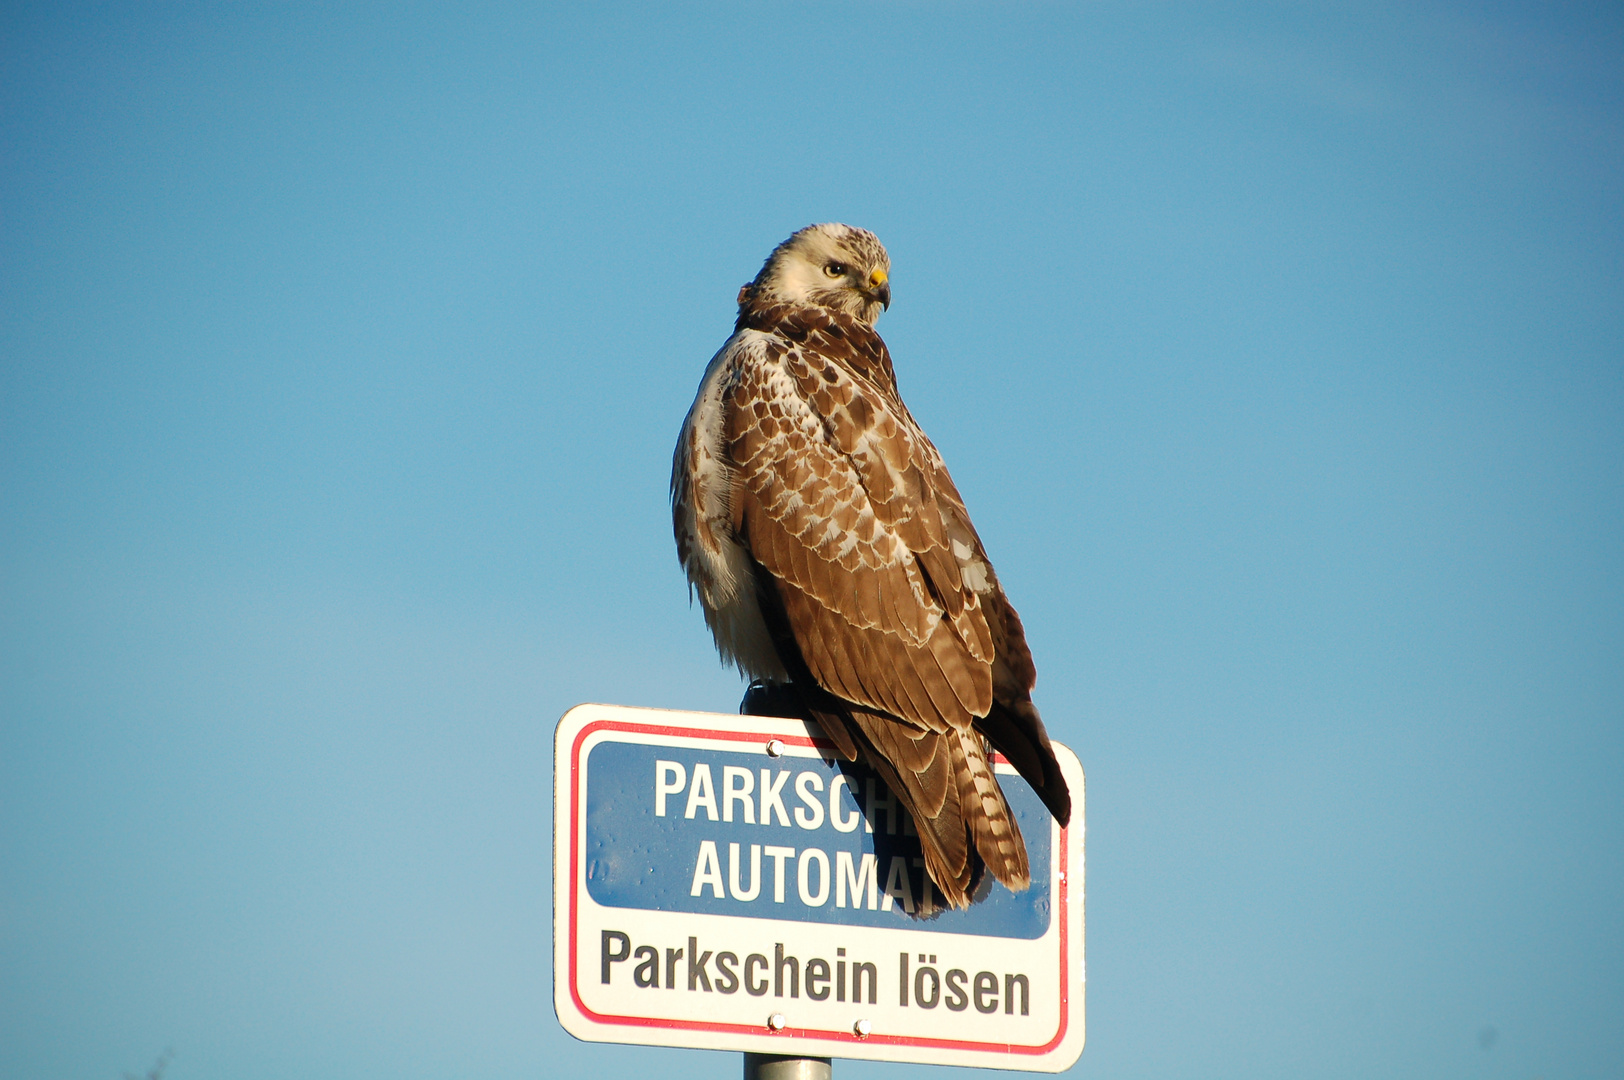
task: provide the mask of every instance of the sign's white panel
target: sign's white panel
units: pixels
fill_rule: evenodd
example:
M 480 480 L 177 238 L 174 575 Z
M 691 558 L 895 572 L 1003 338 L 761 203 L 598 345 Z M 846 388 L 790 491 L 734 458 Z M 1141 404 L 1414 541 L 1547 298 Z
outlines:
M 1034 885 L 1016 894 L 987 877 L 968 911 L 947 910 L 926 876 L 911 825 L 874 773 L 839 761 L 817 731 L 794 720 L 583 705 L 561 719 L 555 745 L 555 1008 L 565 1029 L 586 1040 L 1053 1071 L 1075 1063 L 1084 1042 L 1083 882 L 1084 777 L 1074 754 L 1054 746 L 1073 796 L 1073 820 L 1062 830 L 1014 770 L 1000 761 L 996 770 L 1028 845 Z

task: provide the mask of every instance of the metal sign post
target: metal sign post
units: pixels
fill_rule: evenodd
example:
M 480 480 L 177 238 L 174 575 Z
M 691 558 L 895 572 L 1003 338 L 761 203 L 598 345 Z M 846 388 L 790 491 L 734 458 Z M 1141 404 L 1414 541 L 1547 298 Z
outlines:
M 744 1056 L 744 1080 L 831 1080 L 832 1071 L 830 1059 L 793 1056 L 783 1056 L 746 1052 Z
M 1057 744 L 1055 750 L 1073 794 L 1073 822 L 1062 830 L 1007 763 L 994 764 L 1027 844 L 1033 885 L 1014 894 L 987 876 L 969 910 L 948 910 L 927 877 L 911 822 L 878 776 L 836 758 L 819 732 L 796 720 L 585 705 L 572 710 L 559 723 L 555 747 L 555 1007 L 563 1027 L 581 1039 L 745 1051 L 746 1078 L 826 1080 L 832 1056 L 1059 1072 L 1075 1062 L 1083 1047 L 1083 774 L 1073 754 Z

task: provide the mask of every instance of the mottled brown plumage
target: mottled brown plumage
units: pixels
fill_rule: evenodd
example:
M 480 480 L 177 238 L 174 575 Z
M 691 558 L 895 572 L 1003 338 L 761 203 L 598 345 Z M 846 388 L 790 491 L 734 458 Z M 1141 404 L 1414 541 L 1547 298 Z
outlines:
M 804 228 L 775 250 L 755 280 L 741 290 L 735 333 L 712 360 L 679 440 L 673 465 L 672 502 L 678 552 L 722 654 L 749 676 L 788 688 L 777 698 L 816 720 L 848 759 L 866 758 L 889 784 L 915 819 L 931 878 L 954 907 L 968 904 L 976 855 L 1008 888 L 1025 888 L 1030 877 L 1024 841 L 988 763 L 988 740 L 1008 757 L 1064 824 L 1070 798 L 1030 695 L 1036 675 L 1019 618 L 1005 597 L 943 461 L 899 397 L 889 352 L 871 324 L 889 300 L 889 259 L 874 235 L 840 224 Z

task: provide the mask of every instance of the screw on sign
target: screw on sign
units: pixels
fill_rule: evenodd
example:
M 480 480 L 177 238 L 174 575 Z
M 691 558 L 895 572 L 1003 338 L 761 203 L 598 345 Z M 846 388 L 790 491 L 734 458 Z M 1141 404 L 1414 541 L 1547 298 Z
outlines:
M 1055 748 L 1075 798 L 1071 824 L 1063 830 L 1019 780 L 1004 786 L 1029 850 L 1032 885 L 1017 894 L 984 877 L 968 909 L 951 909 L 929 879 L 909 820 L 878 776 L 837 758 L 819 732 L 798 720 L 581 705 L 561 720 L 555 747 L 555 1007 L 565 1028 L 582 1039 L 745 1051 L 763 1070 L 836 1056 L 1058 1072 L 1075 1061 L 1084 1043 L 1083 776 L 1069 750 Z

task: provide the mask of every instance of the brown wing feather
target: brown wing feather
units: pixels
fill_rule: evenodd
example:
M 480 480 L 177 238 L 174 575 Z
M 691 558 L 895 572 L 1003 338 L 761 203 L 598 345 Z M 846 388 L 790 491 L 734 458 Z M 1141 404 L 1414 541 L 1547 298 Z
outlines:
M 870 760 L 914 820 L 930 876 L 951 907 L 967 907 L 973 873 L 960 789 L 949 743 L 953 734 L 911 731 L 890 718 L 854 710 L 851 717 L 877 752 Z
M 988 763 L 979 724 L 1008 694 L 1030 709 L 1032 666 L 1018 619 L 1002 595 L 963 505 L 939 455 L 897 396 L 888 354 L 872 328 L 832 313 L 799 308 L 760 318 L 760 328 L 776 332 L 765 341 L 764 361 L 743 368 L 730 390 L 724 439 L 734 472 L 733 527 L 765 574 L 760 586 L 771 591 L 794 661 L 817 685 L 847 703 L 842 715 L 816 716 L 844 751 L 858 732 L 871 760 L 915 820 L 932 878 L 953 906 L 967 905 L 973 872 L 971 849 L 1009 888 L 1024 888 L 1030 879 L 1023 839 Z M 1053 760 L 1034 709 L 1028 717 L 1003 711 L 999 734 L 1016 745 L 1023 774 L 1043 775 L 1044 758 Z
M 912 423 L 901 423 L 873 387 L 860 385 L 852 372 L 827 361 L 816 364 L 805 347 L 769 347 L 769 357 L 779 362 L 744 371 L 735 390 L 727 434 L 741 489 L 737 509 L 742 533 L 753 555 L 792 593 L 784 598 L 799 639 L 815 637 L 826 647 L 808 650 L 807 662 L 819 684 L 854 689 L 853 682 L 872 688 L 872 694 L 851 699 L 933 729 L 968 728 L 992 701 L 992 642 L 978 594 L 963 587 L 935 495 L 915 462 L 917 444 L 929 444 Z M 856 665 L 856 680 L 835 666 L 831 641 L 848 640 L 845 652 Z M 860 430 L 845 403 L 866 397 L 871 425 Z M 815 395 L 831 403 L 832 411 L 822 416 L 808 405 Z M 870 497 L 874 487 L 886 488 L 886 500 Z

